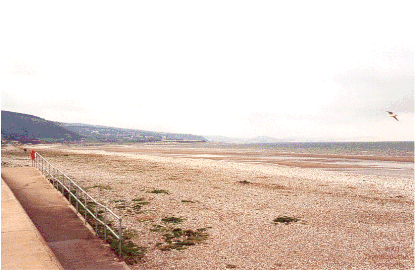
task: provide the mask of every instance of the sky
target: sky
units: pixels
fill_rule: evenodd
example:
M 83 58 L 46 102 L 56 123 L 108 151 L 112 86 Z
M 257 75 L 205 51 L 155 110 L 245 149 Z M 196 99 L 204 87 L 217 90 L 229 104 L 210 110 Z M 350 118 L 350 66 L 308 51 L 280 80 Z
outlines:
M 225 0 L 217 1 L 31 1 L 7 0 L 0 3 L 0 71 L 1 109 L 34 115 L 53 121 L 111 126 L 155 131 L 248 138 L 259 136 L 267 136 L 282 139 L 326 141 L 414 141 L 414 10 L 411 1 L 229 1 Z M 399 121 L 389 117 L 387 111 L 397 112 Z

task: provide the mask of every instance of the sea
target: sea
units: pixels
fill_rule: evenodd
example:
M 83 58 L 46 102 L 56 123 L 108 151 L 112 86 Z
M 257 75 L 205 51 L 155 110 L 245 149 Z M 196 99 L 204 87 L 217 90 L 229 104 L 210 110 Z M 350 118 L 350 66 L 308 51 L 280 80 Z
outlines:
M 402 141 L 392 142 L 388 141 L 386 142 L 295 142 L 273 143 L 245 144 L 240 145 L 239 147 L 253 148 L 272 149 L 288 152 L 295 153 L 324 154 L 353 155 L 376 156 L 396 156 L 409 157 L 414 156 L 414 141 Z
M 292 142 L 274 143 L 236 144 L 222 145 L 222 147 L 237 148 L 242 149 L 269 150 L 276 153 L 287 154 L 282 156 L 278 155 L 271 157 L 268 154 L 264 159 L 263 163 L 270 159 L 279 160 L 285 160 L 289 159 L 306 162 L 309 160 L 316 162 L 344 165 L 344 168 L 327 168 L 327 170 L 332 170 L 343 171 L 362 174 L 384 176 L 400 177 L 414 179 L 414 164 L 413 160 L 414 154 L 414 141 L 401 141 L 391 142 L 387 142 Z M 357 156 L 370 157 L 397 157 L 397 159 L 389 161 L 376 159 L 366 159 L 352 158 Z M 321 157 L 315 156 L 311 157 L 294 155 L 290 158 L 288 154 L 301 154 L 322 155 Z M 326 155 L 333 155 L 329 159 Z

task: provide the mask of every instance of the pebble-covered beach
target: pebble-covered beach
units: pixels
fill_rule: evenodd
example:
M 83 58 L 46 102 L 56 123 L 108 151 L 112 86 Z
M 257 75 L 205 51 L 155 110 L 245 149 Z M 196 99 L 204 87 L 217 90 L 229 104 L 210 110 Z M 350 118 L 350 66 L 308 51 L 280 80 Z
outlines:
M 172 145 L 166 144 L 138 144 L 134 145 L 99 145 L 93 146 L 71 145 L 49 145 L 23 146 L 34 149 L 100 201 L 122 216 L 125 228 L 131 232 L 133 242 L 146 249 L 143 260 L 130 268 L 135 269 L 414 269 L 414 210 L 413 177 L 372 174 L 349 170 L 354 166 L 330 162 L 331 157 L 311 156 L 307 159 L 300 159 L 293 154 L 284 159 L 276 153 L 245 149 Z M 30 166 L 29 153 L 23 151 L 23 147 L 2 146 L 2 166 Z M 176 232 L 180 230 L 199 233 L 193 242 L 182 246 L 169 245 L 167 234 Z M 397 159 L 397 162 L 410 162 Z

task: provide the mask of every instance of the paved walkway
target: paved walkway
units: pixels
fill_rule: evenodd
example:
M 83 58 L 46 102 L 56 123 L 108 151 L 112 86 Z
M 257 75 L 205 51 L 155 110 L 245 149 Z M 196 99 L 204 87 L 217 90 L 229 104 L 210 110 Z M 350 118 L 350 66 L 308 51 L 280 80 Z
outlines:
M 37 236 L 37 242 L 34 236 L 27 236 L 20 232 L 28 226 L 21 224 L 12 213 L 17 209 L 12 207 L 11 196 L 6 195 L 3 203 L 3 186 L 6 187 L 2 182 L 2 269 L 87 269 L 130 270 L 124 262 L 118 262 L 113 252 L 85 226 L 83 221 L 76 214 L 65 198 L 49 184 L 47 180 L 41 175 L 37 169 L 29 167 L 20 167 L 18 168 L 2 168 L 1 175 L 27 214 L 40 234 L 43 238 Z M 39 264 L 35 265 L 30 257 L 39 255 L 44 254 L 36 260 Z M 27 267 L 14 267 L 18 262 Z M 15 234 L 9 230 L 15 226 Z M 24 228 L 19 231 L 20 225 Z M 25 254 L 35 254 L 30 256 Z M 56 263 L 56 258 L 60 264 Z
M 30 219 L 7 185 L 2 178 L 1 185 L 1 269 L 63 269 L 59 262 Z

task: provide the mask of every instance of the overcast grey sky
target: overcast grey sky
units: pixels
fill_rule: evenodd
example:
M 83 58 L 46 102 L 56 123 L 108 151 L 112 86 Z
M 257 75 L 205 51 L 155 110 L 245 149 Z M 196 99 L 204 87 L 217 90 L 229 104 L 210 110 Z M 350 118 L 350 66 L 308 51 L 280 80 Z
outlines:
M 31 114 L 54 121 L 72 122 L 170 132 L 241 137 L 268 136 L 279 138 L 310 138 L 321 140 L 414 140 L 414 10 L 411 1 L 178 1 L 2 1 L 0 8 L 0 80 L 2 109 Z M 387 110 L 396 112 L 400 121 L 387 117 Z

